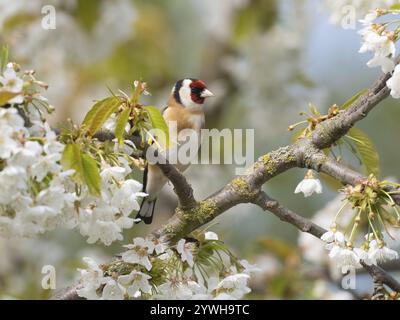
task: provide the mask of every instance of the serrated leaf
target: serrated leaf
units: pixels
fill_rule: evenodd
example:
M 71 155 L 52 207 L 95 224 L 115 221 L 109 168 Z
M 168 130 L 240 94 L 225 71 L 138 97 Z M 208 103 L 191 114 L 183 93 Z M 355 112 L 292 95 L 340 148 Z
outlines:
M 361 96 L 369 89 L 364 89 L 357 93 L 345 102 L 340 108 L 340 109 L 344 110 L 348 108 L 351 105 Z
M 88 154 L 85 153 L 81 155 L 84 181 L 88 187 L 89 191 L 89 192 L 95 195 L 99 196 L 101 192 L 101 179 L 99 171 L 99 169 L 95 160 Z
M 111 115 L 113 113 L 117 110 L 121 103 L 120 99 L 117 97 L 109 97 L 95 103 L 88 113 L 86 115 L 84 119 L 82 124 L 87 128 L 87 132 L 91 135 L 95 134 L 102 126 L 105 122 Z
M 125 129 L 126 126 L 129 120 L 129 117 L 131 110 L 130 108 L 126 108 L 118 117 L 117 119 L 115 131 L 115 136 L 118 140 L 118 144 L 119 148 L 121 147 L 124 141 Z
M 71 169 L 75 170 L 74 177 L 78 183 L 82 183 L 84 182 L 83 173 L 83 169 L 81 155 L 80 146 L 76 143 L 72 144 L 67 144 L 64 149 L 61 160 L 61 164 L 64 170 L 69 170 Z
M 379 177 L 380 170 L 380 166 L 379 155 L 374 144 L 367 134 L 361 130 L 357 128 L 351 128 L 348 133 L 348 135 L 351 139 L 356 150 L 359 155 L 363 165 L 365 169 L 365 173 L 369 175 L 369 174 L 373 173 L 377 177 Z
M 97 101 L 86 114 L 84 119 L 82 123 L 84 125 L 89 125 L 91 122 L 94 116 L 98 111 L 103 104 L 108 102 L 109 101 L 113 101 L 111 100 L 116 98 L 112 96 L 113 97 L 108 97 L 104 99 Z
M 152 128 L 157 129 L 162 131 L 164 135 L 164 137 L 157 137 L 157 140 L 159 144 L 163 147 L 169 148 L 169 132 L 167 124 L 164 119 L 160 111 L 157 107 L 153 106 L 147 106 L 143 108 L 148 112 L 148 113 Z M 165 141 L 163 141 L 164 139 L 165 137 Z
M 17 93 L 4 90 L 0 90 L 0 106 L 6 105 L 11 99 L 19 95 L 21 93 Z
M 3 72 L 8 62 L 8 52 L 9 54 L 8 45 L 7 47 L 6 45 L 2 47 L 1 55 L 0 60 L 0 71 Z
M 71 169 L 75 170 L 74 177 L 75 181 L 80 184 L 85 184 L 88 186 L 89 192 L 96 196 L 100 195 L 101 184 L 101 180 L 98 167 L 96 162 L 89 154 L 81 152 L 79 144 L 75 143 L 71 144 L 67 144 L 64 149 L 61 160 L 61 164 L 64 170 L 68 170 Z

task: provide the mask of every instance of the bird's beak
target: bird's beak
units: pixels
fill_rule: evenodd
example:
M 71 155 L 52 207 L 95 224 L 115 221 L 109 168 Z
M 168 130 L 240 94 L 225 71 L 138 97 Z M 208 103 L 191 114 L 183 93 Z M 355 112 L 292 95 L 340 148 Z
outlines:
M 214 95 L 210 90 L 206 89 L 204 89 L 200 95 L 202 98 L 211 97 L 215 96 Z

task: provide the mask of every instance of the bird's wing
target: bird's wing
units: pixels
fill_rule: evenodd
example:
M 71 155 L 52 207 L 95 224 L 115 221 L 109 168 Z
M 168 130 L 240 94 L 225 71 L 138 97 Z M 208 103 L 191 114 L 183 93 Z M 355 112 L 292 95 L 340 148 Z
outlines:
M 147 183 L 148 179 L 148 163 L 146 163 L 146 164 L 143 175 L 143 190 L 141 191 L 146 192 Z

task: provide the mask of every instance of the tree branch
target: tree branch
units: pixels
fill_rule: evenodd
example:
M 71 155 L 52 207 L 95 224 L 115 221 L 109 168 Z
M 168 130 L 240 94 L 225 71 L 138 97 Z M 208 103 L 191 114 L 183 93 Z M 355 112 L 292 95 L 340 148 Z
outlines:
M 318 238 L 320 238 L 327 230 L 315 224 L 311 221 L 296 213 L 280 205 L 277 201 L 272 199 L 265 193 L 261 192 L 255 203 L 259 206 L 264 210 L 268 210 L 275 215 L 280 219 L 291 224 L 301 231 L 308 233 Z M 373 265 L 368 265 L 361 261 L 361 264 L 366 271 L 370 274 L 374 281 L 378 281 L 377 280 L 386 285 L 396 292 L 400 292 L 400 283 L 389 274 L 383 269 L 379 266 Z
M 260 193 L 255 202 L 255 204 L 262 208 L 264 210 L 268 210 L 276 216 L 282 221 L 290 223 L 298 229 L 303 232 L 309 233 L 313 235 L 319 239 L 327 230 L 317 225 L 311 221 L 296 213 L 280 205 L 279 202 L 271 198 L 264 192 L 260 192 Z
M 174 187 L 174 190 L 179 200 L 179 204 L 182 209 L 188 209 L 193 208 L 197 205 L 197 201 L 195 199 L 193 194 L 193 190 L 191 186 L 186 179 L 178 169 L 174 165 L 169 164 L 167 160 L 165 164 L 157 164 L 165 176 L 170 180 Z
M 378 281 L 386 285 L 393 290 L 397 292 L 400 292 L 400 283 L 389 274 L 383 269 L 379 266 L 375 265 L 368 265 L 363 262 L 361 262 L 361 263 L 363 267 L 373 278 L 373 279 Z

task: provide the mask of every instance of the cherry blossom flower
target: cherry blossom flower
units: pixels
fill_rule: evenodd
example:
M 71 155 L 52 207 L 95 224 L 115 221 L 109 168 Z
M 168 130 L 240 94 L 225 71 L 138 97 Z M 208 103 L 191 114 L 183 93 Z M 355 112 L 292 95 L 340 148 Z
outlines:
M 126 291 L 124 287 L 116 281 L 113 279 L 109 277 L 107 277 L 104 282 L 105 282 L 105 285 L 102 291 L 102 295 L 101 299 L 106 300 L 123 300 Z
M 322 193 L 322 186 L 319 180 L 320 179 L 315 179 L 313 174 L 311 170 L 309 170 L 306 175 L 304 179 L 298 184 L 295 190 L 295 194 L 302 192 L 304 195 L 304 197 L 308 197 L 312 195 L 314 193 L 318 193 L 318 194 Z
M 128 287 L 127 288 L 127 292 L 130 297 L 137 297 L 138 292 L 149 293 L 150 293 L 151 289 L 151 285 L 150 285 L 149 281 L 152 277 L 142 272 L 134 270 L 135 271 L 133 271 L 127 275 L 123 275 L 118 277 L 118 282 L 123 285 Z
M 360 259 L 359 257 L 353 249 L 348 247 L 343 247 L 338 245 L 334 245 L 331 250 L 329 254 L 329 257 L 335 262 L 338 267 L 347 267 L 351 266 L 356 267 L 360 267 L 360 262 L 359 264 Z
M 129 263 L 138 264 L 142 265 L 149 271 L 151 270 L 152 266 L 150 261 L 149 256 L 154 250 L 154 245 L 151 241 L 141 238 L 134 238 L 133 243 L 125 246 L 128 250 L 122 253 L 122 260 Z
M 392 260 L 398 259 L 399 256 L 397 252 L 389 248 L 385 245 L 382 243 L 378 243 L 378 241 L 374 240 L 372 240 L 369 244 L 368 259 L 374 264 L 375 264 L 387 261 Z
M 181 257 L 181 259 L 184 263 L 186 261 L 189 265 L 191 268 L 194 265 L 193 254 L 191 250 L 190 245 L 188 242 L 187 244 L 185 239 L 182 239 L 178 241 L 177 246 L 177 250 Z
M 388 87 L 391 91 L 391 96 L 396 99 L 399 99 L 400 97 L 400 65 L 397 65 L 395 69 L 391 78 L 387 81 L 387 85 Z
M 6 90 L 10 92 L 17 93 L 21 93 L 23 88 L 23 80 L 20 78 L 18 76 L 14 69 L 13 63 L 8 63 L 6 69 L 3 73 L 3 76 L 0 76 L 0 82 L 3 86 L 3 90 Z M 24 99 L 22 95 L 18 95 L 7 101 L 10 103 L 14 103 L 18 104 L 23 103 Z
M 91 300 L 95 299 L 99 299 L 100 297 L 97 292 L 98 288 L 103 284 L 105 280 L 102 269 L 100 269 L 96 262 L 92 258 L 84 257 L 83 260 L 89 269 L 78 269 L 81 275 L 80 281 L 82 286 L 77 290 L 77 294 L 81 297 Z

